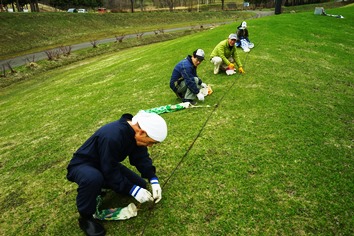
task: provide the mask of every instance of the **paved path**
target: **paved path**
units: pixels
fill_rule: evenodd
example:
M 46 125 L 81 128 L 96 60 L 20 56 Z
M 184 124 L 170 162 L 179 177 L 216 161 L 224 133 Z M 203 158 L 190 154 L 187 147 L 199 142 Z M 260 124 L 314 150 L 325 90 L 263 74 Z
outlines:
M 12 68 L 19 66 L 26 64 L 29 61 L 33 61 L 33 57 L 34 57 L 34 61 L 39 61 L 48 58 L 45 51 L 40 51 L 42 52 L 38 52 L 25 55 L 12 58 L 3 60 L 0 60 L 0 65 L 7 65 L 9 62 Z M 71 51 L 74 51 L 86 48 L 93 47 L 93 45 L 89 42 L 84 42 L 86 43 L 74 44 L 76 45 L 71 45 Z M 116 38 L 106 38 L 108 39 L 97 40 L 96 42 L 98 45 L 116 41 Z M 165 30 L 165 32 L 171 32 L 180 30 L 184 30 L 191 29 L 191 27 L 180 27 L 182 28 L 177 28 L 173 29 Z M 133 38 L 137 37 L 136 34 L 129 34 L 131 35 L 127 35 L 123 38 Z M 144 35 L 150 35 L 155 34 L 154 32 L 145 32 Z M 59 50 L 61 49 L 59 48 L 53 48 L 55 49 L 50 49 L 46 51 L 52 51 Z
M 3 60 L 0 60 L 0 66 L 10 64 L 12 68 L 26 64 L 29 61 L 33 61 L 33 56 L 35 62 L 38 61 L 48 58 L 45 51 L 40 51 L 42 52 L 38 52 L 25 55 L 12 58 Z M 86 43 L 74 44 L 76 45 L 71 45 L 71 51 L 74 51 L 86 48 L 92 47 L 92 46 L 91 42 L 84 42 Z M 253 11 L 251 12 L 256 12 L 256 14 L 255 18 L 258 18 L 271 15 L 275 15 L 273 11 Z M 184 30 L 189 30 L 194 28 L 197 26 L 189 26 L 187 27 L 183 27 L 164 30 L 166 32 L 172 32 Z M 97 44 L 102 44 L 116 41 L 116 38 L 106 38 L 108 39 L 97 40 Z M 137 34 L 129 34 L 131 35 L 126 35 L 125 38 L 135 38 Z M 155 32 L 144 32 L 144 35 L 151 35 L 155 34 Z M 210 27 L 217 24 L 206 24 L 202 26 L 205 27 Z M 235 22 L 225 22 L 221 24 L 228 24 L 233 23 Z M 59 50 L 59 48 L 58 48 L 53 48 L 55 49 L 48 50 L 46 51 Z

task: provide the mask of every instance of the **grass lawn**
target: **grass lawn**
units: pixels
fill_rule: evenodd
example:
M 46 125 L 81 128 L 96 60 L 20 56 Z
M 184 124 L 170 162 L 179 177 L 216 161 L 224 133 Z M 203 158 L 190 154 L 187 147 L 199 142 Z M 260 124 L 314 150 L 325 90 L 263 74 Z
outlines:
M 197 72 L 204 82 L 211 84 L 214 92 L 202 105 L 211 105 L 211 108 L 195 108 L 162 115 L 169 125 L 169 135 L 164 142 L 149 149 L 163 188 L 163 199 L 156 205 L 142 204 L 137 217 L 124 221 L 103 223 L 109 235 L 354 235 L 354 157 L 353 153 L 354 81 L 352 64 L 354 52 L 354 5 L 346 7 L 328 10 L 327 13 L 344 15 L 344 19 L 314 15 L 313 11 L 293 14 L 284 14 L 247 21 L 251 39 L 256 47 L 248 54 L 238 50 L 247 74 L 241 76 L 213 75 L 213 66 L 207 60 L 200 65 Z M 237 23 L 219 27 L 165 42 L 132 48 L 91 58 L 39 74 L 35 77 L 0 89 L 0 174 L 2 178 L 0 200 L 1 211 L 0 224 L 0 235 L 83 235 L 78 227 L 75 201 L 77 185 L 66 181 L 66 167 L 74 151 L 99 127 L 118 118 L 125 112 L 134 114 L 140 110 L 178 102 L 169 87 L 169 78 L 175 64 L 197 48 L 203 48 L 208 56 L 216 44 L 237 28 Z M 136 200 L 109 192 L 104 207 L 122 207 Z

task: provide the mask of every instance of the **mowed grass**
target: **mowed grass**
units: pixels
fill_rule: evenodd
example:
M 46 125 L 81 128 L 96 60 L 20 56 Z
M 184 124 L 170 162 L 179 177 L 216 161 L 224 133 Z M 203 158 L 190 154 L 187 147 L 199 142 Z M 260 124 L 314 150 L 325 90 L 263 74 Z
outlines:
M 354 235 L 353 130 L 354 100 L 352 60 L 354 53 L 353 5 L 332 10 L 327 13 L 344 15 L 344 19 L 314 15 L 313 11 L 295 14 L 284 14 L 247 21 L 251 38 L 256 47 L 248 54 L 238 50 L 247 74 L 242 76 L 212 75 L 213 66 L 207 60 L 200 65 L 198 72 L 203 81 L 212 85 L 214 92 L 202 105 L 210 105 L 210 108 L 195 108 L 162 115 L 169 125 L 169 135 L 164 142 L 149 149 L 163 188 L 163 199 L 158 205 L 142 204 L 137 217 L 126 221 L 102 222 L 110 235 Z M 0 202 L 1 208 L 0 235 L 83 235 L 78 227 L 75 201 L 77 185 L 66 180 L 66 167 L 74 151 L 99 127 L 118 118 L 125 112 L 134 114 L 140 110 L 178 102 L 168 85 L 171 72 L 175 64 L 197 48 L 203 48 L 208 56 L 216 44 L 237 28 L 239 22 L 169 41 L 126 50 L 89 59 L 38 75 L 34 78 L 0 89 L 0 149 L 1 165 Z M 106 198 L 105 207 L 124 207 L 135 199 L 110 193 Z

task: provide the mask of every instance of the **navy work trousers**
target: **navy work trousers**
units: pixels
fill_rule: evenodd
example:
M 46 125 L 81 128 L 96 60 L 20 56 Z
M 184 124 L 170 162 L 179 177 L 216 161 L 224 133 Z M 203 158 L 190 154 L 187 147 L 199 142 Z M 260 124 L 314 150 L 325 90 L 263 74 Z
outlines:
M 68 172 L 67 176 L 68 180 L 77 183 L 78 185 L 76 202 L 78 211 L 83 214 L 87 215 L 91 215 L 95 213 L 96 207 L 96 200 L 97 196 L 101 194 L 101 188 L 109 188 L 105 182 L 103 175 L 101 171 L 89 164 L 82 164 L 77 166 L 72 166 L 68 168 Z M 129 169 L 123 165 L 119 163 L 119 169 L 120 173 L 126 177 L 130 182 L 143 188 L 146 188 L 147 182 L 134 172 Z

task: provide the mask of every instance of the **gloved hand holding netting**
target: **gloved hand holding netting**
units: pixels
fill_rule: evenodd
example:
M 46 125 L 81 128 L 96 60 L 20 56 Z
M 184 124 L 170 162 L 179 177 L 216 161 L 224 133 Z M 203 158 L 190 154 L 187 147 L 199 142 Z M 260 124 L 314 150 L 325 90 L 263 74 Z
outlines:
M 238 70 L 239 73 L 244 74 L 245 72 L 242 67 L 239 67 Z
M 154 200 L 150 192 L 147 190 L 136 185 L 134 185 L 132 189 L 131 188 L 130 193 L 138 202 L 143 203 L 150 201 L 154 201 Z
M 158 203 L 162 198 L 162 190 L 158 181 L 158 178 L 155 177 L 150 180 L 150 181 L 152 189 L 153 198 L 155 201 L 155 203 Z
M 197 95 L 198 100 L 200 101 L 204 101 L 204 96 L 200 91 Z

